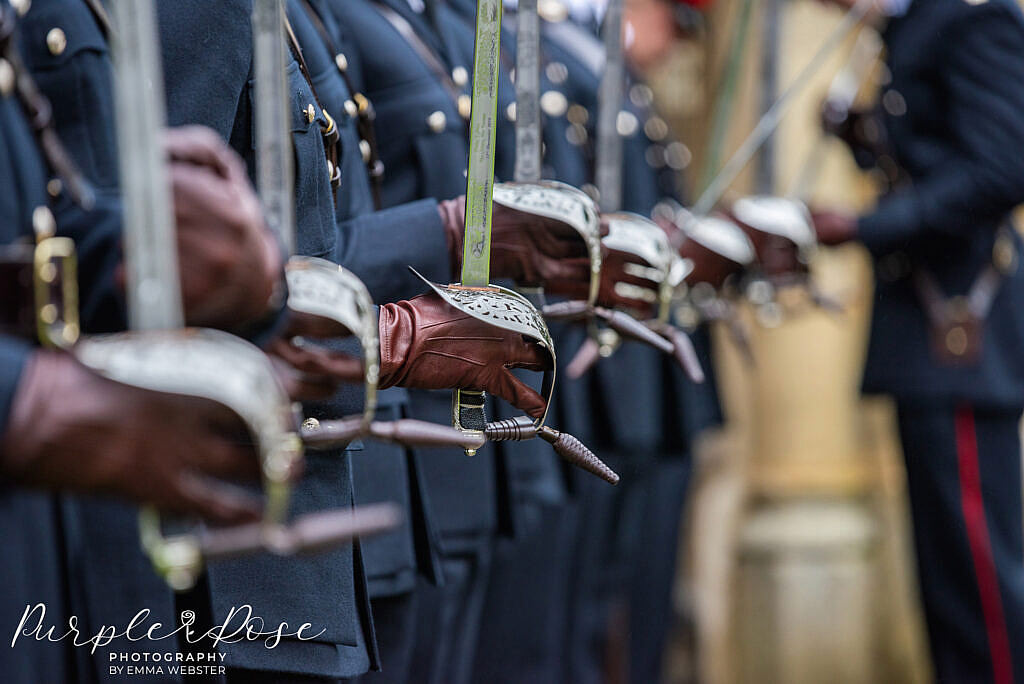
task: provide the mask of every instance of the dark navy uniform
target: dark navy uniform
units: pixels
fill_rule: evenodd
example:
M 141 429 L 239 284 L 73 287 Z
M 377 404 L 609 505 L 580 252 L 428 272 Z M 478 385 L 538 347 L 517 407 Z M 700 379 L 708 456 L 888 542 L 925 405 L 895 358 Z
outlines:
M 1024 543 L 1022 539 L 1019 421 L 1024 403 L 1024 273 L 1020 266 L 1021 242 L 1013 229 L 1001 231 L 1012 208 L 1024 201 L 1024 97 L 1018 85 L 1024 82 L 1024 18 L 1012 0 L 914 0 L 904 15 L 890 20 L 883 34 L 892 80 L 881 94 L 882 115 L 893 158 L 907 181 L 881 200 L 876 210 L 860 219 L 858 236 L 875 257 L 878 282 L 864 383 L 865 390 L 895 396 L 906 463 L 921 588 L 938 680 L 948 682 L 1023 681 L 1024 671 Z M 923 302 L 922 277 L 931 282 L 933 295 L 945 299 L 970 292 L 981 275 L 992 268 L 999 272 L 977 359 L 965 354 L 968 337 L 951 329 L 933 346 Z

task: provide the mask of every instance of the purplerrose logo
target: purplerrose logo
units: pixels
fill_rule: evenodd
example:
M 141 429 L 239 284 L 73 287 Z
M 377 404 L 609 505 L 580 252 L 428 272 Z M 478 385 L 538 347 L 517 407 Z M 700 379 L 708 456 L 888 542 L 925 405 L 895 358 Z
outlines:
M 225 654 L 215 650 L 224 645 L 242 642 L 262 642 L 265 648 L 273 649 L 285 638 L 303 641 L 315 640 L 327 630 L 317 630 L 308 622 L 293 628 L 285 621 L 269 627 L 263 618 L 255 614 L 252 606 L 248 604 L 232 608 L 220 624 L 205 630 L 195 627 L 196 615 L 191 611 L 181 611 L 177 625 L 166 625 L 158 621 L 151 621 L 151 611 L 143 608 L 124 625 L 102 625 L 93 634 L 81 630 L 79 616 L 69 615 L 65 624 L 47 624 L 47 609 L 45 603 L 27 604 L 10 642 L 11 648 L 16 648 L 20 640 L 68 642 L 79 648 L 86 648 L 94 655 L 98 649 L 114 646 L 120 641 L 126 643 L 171 641 L 176 647 L 179 637 L 189 644 L 202 643 L 202 647 L 211 649 L 209 653 L 178 653 L 176 648 L 167 652 L 119 652 L 112 650 L 109 654 L 111 674 L 189 674 L 222 673 Z

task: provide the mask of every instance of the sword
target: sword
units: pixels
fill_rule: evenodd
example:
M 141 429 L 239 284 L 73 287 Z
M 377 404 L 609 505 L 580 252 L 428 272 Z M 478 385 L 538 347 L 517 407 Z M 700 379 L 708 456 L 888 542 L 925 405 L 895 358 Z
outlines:
M 473 74 L 472 105 L 470 124 L 470 146 L 467 175 L 464 246 L 460 284 L 462 288 L 489 288 L 490 249 L 497 105 L 500 48 L 501 0 L 477 0 Z M 453 426 L 461 432 L 482 435 L 486 427 L 486 418 L 484 408 L 484 391 L 456 389 L 453 395 Z M 467 455 L 475 455 L 475 449 L 468 449 Z
M 555 351 L 549 332 L 538 310 L 523 295 L 489 284 L 492 205 L 494 193 L 494 160 L 497 117 L 497 95 L 500 48 L 501 0 L 478 0 L 476 15 L 472 102 L 467 180 L 464 244 L 461 283 L 445 286 L 425 281 L 443 300 L 457 310 L 501 328 L 514 331 L 531 339 L 550 355 L 552 371 L 545 371 L 541 390 L 546 399 L 545 414 L 536 420 L 525 417 L 488 424 L 484 409 L 484 391 L 460 388 L 453 391 L 452 422 L 454 428 L 468 435 L 497 441 L 526 439 L 539 437 L 548 441 L 562 458 L 614 484 L 619 477 L 575 438 L 544 425 L 554 386 Z M 476 448 L 467 448 L 467 456 L 475 454 Z

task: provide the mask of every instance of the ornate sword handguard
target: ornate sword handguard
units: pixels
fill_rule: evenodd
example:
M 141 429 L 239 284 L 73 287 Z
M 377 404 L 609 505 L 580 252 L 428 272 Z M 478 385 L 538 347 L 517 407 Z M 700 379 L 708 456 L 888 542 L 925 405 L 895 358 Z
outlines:
M 362 414 L 362 425 L 366 430 L 375 416 L 380 368 L 378 320 L 372 297 L 366 287 L 357 276 L 335 263 L 315 257 L 292 256 L 286 266 L 286 275 L 289 292 L 288 309 L 335 321 L 353 333 L 359 340 L 363 356 L 364 370 L 364 404 Z
M 482 436 L 502 440 L 514 439 L 519 441 L 539 437 L 550 443 L 561 458 L 614 484 L 619 478 L 602 461 L 574 437 L 544 426 L 554 391 L 557 364 L 554 344 L 542 315 L 525 297 L 511 290 L 493 285 L 486 288 L 467 288 L 458 284 L 444 285 L 433 283 L 411 268 L 422 280 L 450 306 L 474 318 L 499 328 L 517 333 L 531 339 L 550 356 L 551 370 L 544 370 L 541 391 L 545 401 L 545 413 L 537 419 L 524 416 L 514 419 L 520 427 L 515 436 L 498 438 L 503 433 L 499 426 L 506 425 L 508 421 L 489 422 L 479 431 Z
M 543 308 L 545 315 L 554 319 L 587 319 L 594 322 L 599 321 L 608 326 L 605 331 L 592 326 L 590 337 L 571 362 L 568 371 L 571 378 L 579 377 L 593 366 L 600 358 L 609 356 L 617 345 L 617 338 L 607 342 L 602 337 L 608 335 L 621 336 L 644 343 L 672 356 L 694 382 L 703 382 L 704 375 L 688 337 L 669 323 L 672 301 L 677 289 L 692 270 L 694 264 L 680 256 L 672 246 L 666 234 L 656 223 L 636 214 L 621 212 L 603 214 L 610 232 L 601 240 L 606 247 L 641 258 L 646 265 L 637 264 L 629 272 L 660 284 L 656 302 L 658 315 L 651 321 L 639 321 L 623 312 L 594 307 L 580 306 L 583 302 L 558 304 Z
M 137 331 L 83 338 L 72 349 L 76 358 L 84 365 L 110 380 L 152 391 L 196 397 L 214 401 L 233 411 L 248 428 L 258 453 L 265 498 L 264 516 L 261 527 L 267 534 L 285 524 L 290 498 L 290 477 L 303 453 L 301 443 L 294 431 L 294 420 L 291 405 L 266 356 L 255 346 L 228 333 L 207 329 L 182 329 L 171 331 Z M 177 590 L 191 588 L 202 569 L 204 561 L 201 539 L 195 532 L 164 536 L 157 511 L 147 509 L 140 516 L 140 530 L 143 547 L 157 571 Z
M 596 301 L 600 284 L 600 275 L 602 259 L 600 215 L 597 206 L 589 195 L 570 185 L 556 181 L 495 183 L 493 197 L 495 203 L 523 212 L 558 220 L 572 227 L 585 243 L 590 261 L 590 279 L 587 303 L 593 305 Z
M 736 219 L 758 231 L 786 239 L 796 245 L 799 261 L 806 267 L 795 273 L 780 275 L 757 274 L 748 280 L 744 289 L 752 303 L 758 308 L 758 317 L 765 326 L 777 325 L 782 320 L 783 308 L 775 295 L 780 288 L 793 286 L 803 288 L 814 305 L 832 313 L 842 313 L 842 305 L 823 294 L 814 282 L 808 267 L 818 247 L 817 239 L 809 209 L 802 201 L 790 198 L 770 196 L 748 196 L 737 200 L 732 207 L 732 212 Z
M 818 245 L 809 209 L 803 202 L 795 199 L 771 196 L 747 196 L 736 201 L 731 208 L 732 213 L 739 221 L 764 233 L 788 239 L 797 246 L 799 256 L 803 264 L 809 263 L 817 249 Z

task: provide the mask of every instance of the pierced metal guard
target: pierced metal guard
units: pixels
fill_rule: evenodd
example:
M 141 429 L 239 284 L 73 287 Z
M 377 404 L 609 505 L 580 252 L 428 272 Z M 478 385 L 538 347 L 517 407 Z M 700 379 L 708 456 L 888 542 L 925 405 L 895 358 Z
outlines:
M 266 356 L 257 347 L 227 333 L 205 329 L 186 329 L 173 331 L 137 331 L 82 339 L 73 349 L 76 358 L 92 370 L 113 381 L 153 391 L 197 397 L 214 401 L 232 410 L 247 425 L 259 454 L 265 499 L 264 517 L 262 523 L 265 545 L 272 549 L 275 533 L 286 521 L 291 490 L 289 479 L 302 452 L 301 443 L 294 431 L 291 405 Z M 140 517 L 140 531 L 143 547 L 157 571 L 176 591 L 192 587 L 203 567 L 204 549 L 197 532 L 164 536 L 157 511 L 147 509 Z
M 813 257 L 818 245 L 809 209 L 802 201 L 788 198 L 768 196 L 749 196 L 740 199 L 732 205 L 732 213 L 738 220 L 763 232 L 785 238 L 793 242 L 798 248 L 801 261 L 806 264 Z
M 580 442 L 570 435 L 544 426 L 554 389 L 557 363 L 554 345 L 543 316 L 525 297 L 511 290 L 493 285 L 487 288 L 466 288 L 458 284 L 442 285 L 431 282 L 413 270 L 435 292 L 448 304 L 459 311 L 499 328 L 515 332 L 530 338 L 549 354 L 551 359 L 551 370 L 544 371 L 540 394 L 545 398 L 545 414 L 536 419 L 524 416 L 508 421 L 482 424 L 479 429 L 480 434 L 495 441 L 518 441 L 539 437 L 548 441 L 562 458 L 615 485 L 619 477 Z
M 556 181 L 537 181 L 533 182 L 511 182 L 495 184 L 493 198 L 495 203 L 523 212 L 558 220 L 571 226 L 585 242 L 590 260 L 590 279 L 587 303 L 592 306 L 596 301 L 600 284 L 601 254 L 600 216 L 596 205 L 591 197 L 575 187 Z
M 377 317 L 371 295 L 360 279 L 351 272 L 332 262 L 314 257 L 292 256 L 286 267 L 286 275 L 289 291 L 288 307 L 292 310 L 329 319 L 337 322 L 357 336 L 363 353 L 365 398 L 362 416 L 363 428 L 368 428 L 375 415 L 380 367 Z
M 647 278 L 659 284 L 657 303 L 658 309 L 657 320 L 663 322 L 668 320 L 673 292 L 693 269 L 693 264 L 679 255 L 672 247 L 666 234 L 657 224 L 637 214 L 622 212 L 604 214 L 610 233 L 602 239 L 607 247 L 642 258 L 649 266 L 627 266 L 627 272 L 637 276 Z

